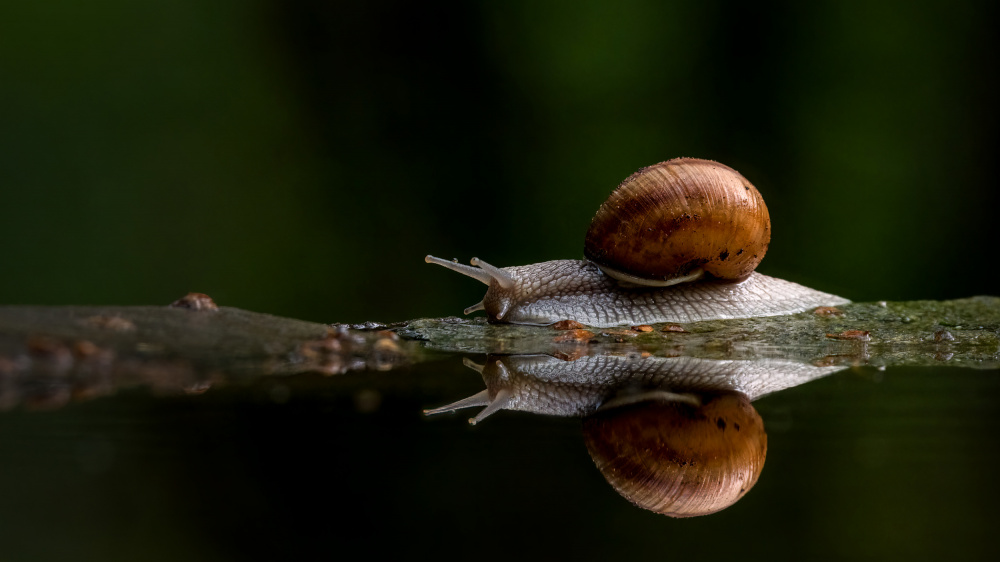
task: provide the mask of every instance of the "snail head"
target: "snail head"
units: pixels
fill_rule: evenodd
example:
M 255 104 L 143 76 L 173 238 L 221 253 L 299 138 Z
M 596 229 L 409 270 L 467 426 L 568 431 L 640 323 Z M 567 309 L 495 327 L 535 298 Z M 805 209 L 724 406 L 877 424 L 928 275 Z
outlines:
M 467 314 L 484 309 L 491 322 L 504 321 L 506 316 L 515 300 L 519 289 L 517 279 L 508 272 L 502 269 L 491 265 L 475 257 L 470 260 L 470 265 L 461 264 L 457 260 L 449 261 L 429 255 L 425 257 L 425 262 L 439 265 L 480 281 L 488 286 L 487 293 L 481 301 L 465 309 L 463 313 Z

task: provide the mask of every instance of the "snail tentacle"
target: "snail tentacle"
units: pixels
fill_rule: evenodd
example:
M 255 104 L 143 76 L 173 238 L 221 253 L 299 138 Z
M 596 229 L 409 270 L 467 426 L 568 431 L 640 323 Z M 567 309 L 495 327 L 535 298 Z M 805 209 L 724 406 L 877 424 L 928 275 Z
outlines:
M 461 409 L 472 407 L 486 406 L 490 404 L 490 399 L 488 394 L 488 390 L 484 390 L 476 394 L 447 405 L 432 409 L 424 410 L 424 415 L 435 415 L 454 411 Z
M 475 425 L 494 413 L 502 409 L 506 409 L 513 397 L 511 390 L 507 388 L 503 388 L 498 391 L 492 401 L 488 404 L 486 408 L 481 411 L 474 417 L 469 419 L 470 425 Z
M 488 286 L 493 278 L 487 272 L 481 269 L 467 265 L 462 264 L 455 261 L 451 261 L 428 255 L 425 258 L 425 262 L 439 265 L 467 276 L 476 279 Z
M 504 289 L 509 289 L 513 288 L 515 281 L 510 274 L 483 261 L 476 257 L 474 257 L 470 260 L 471 266 L 477 266 L 484 271 Z
M 467 357 L 463 358 L 463 365 L 468 368 L 475 370 L 477 373 L 481 374 L 484 372 L 486 365 L 477 363 Z
M 463 399 L 434 409 L 424 410 L 424 415 L 433 415 L 450 412 L 466 408 L 487 406 L 476 415 L 468 420 L 471 425 L 475 425 L 494 413 L 502 409 L 508 409 L 514 397 L 513 392 L 508 388 L 500 388 L 491 400 L 488 389 Z M 505 365 L 498 359 L 494 364 L 496 371 L 501 379 L 509 378 L 510 374 Z M 478 364 L 464 357 L 463 364 L 468 367 L 482 374 L 487 366 Z
M 463 312 L 467 315 L 473 312 L 480 311 L 485 309 L 484 301 L 481 301 L 471 306 L 466 308 Z

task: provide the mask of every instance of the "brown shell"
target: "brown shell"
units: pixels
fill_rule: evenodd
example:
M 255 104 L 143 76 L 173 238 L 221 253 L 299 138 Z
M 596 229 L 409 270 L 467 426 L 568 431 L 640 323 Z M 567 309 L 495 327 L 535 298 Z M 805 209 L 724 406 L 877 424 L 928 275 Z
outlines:
M 628 276 L 663 282 L 688 275 L 700 268 L 713 277 L 729 280 L 743 280 L 751 274 L 764 256 L 770 240 L 770 222 L 767 209 L 758 190 L 738 172 L 720 163 L 700 159 L 678 158 L 641 169 L 623 181 L 597 212 L 586 235 L 584 256 L 606 270 L 610 269 Z
M 744 395 L 730 392 L 703 398 L 703 405 L 699 408 L 683 402 L 652 400 L 601 410 L 585 419 L 584 430 L 586 445 L 599 470 L 620 494 L 639 507 L 673 517 L 689 517 L 717 512 L 735 503 L 756 483 L 766 458 L 767 440 L 762 419 Z

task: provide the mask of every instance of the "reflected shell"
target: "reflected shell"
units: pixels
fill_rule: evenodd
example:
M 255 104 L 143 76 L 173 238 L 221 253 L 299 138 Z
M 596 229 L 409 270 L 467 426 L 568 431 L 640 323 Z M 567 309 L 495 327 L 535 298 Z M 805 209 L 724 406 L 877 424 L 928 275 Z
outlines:
M 717 512 L 735 503 L 756 483 L 766 457 L 767 439 L 761 418 L 744 394 L 726 393 L 721 395 L 705 396 L 700 407 L 678 401 L 649 400 L 601 410 L 584 420 L 584 429 L 586 445 L 600 472 L 621 495 L 639 507 L 673 517 L 689 517 Z
M 650 280 L 661 285 L 697 274 L 699 269 L 716 278 L 737 281 L 747 278 L 763 258 L 770 240 L 770 220 L 764 201 L 755 187 L 736 171 L 720 163 L 700 159 L 678 158 L 641 169 L 622 182 L 597 212 L 586 235 L 584 255 L 610 275 L 627 281 Z

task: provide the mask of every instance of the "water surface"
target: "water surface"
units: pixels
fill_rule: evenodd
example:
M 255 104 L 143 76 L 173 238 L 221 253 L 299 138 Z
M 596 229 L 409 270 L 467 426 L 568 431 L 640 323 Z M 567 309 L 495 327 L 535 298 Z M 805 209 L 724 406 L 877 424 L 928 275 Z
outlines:
M 994 506 L 1000 495 L 994 469 L 1000 459 L 996 401 L 1000 393 L 1000 371 L 945 368 L 852 368 L 754 401 L 768 432 L 768 458 L 757 485 L 732 507 L 710 516 L 676 520 L 634 507 L 606 484 L 584 447 L 580 419 L 502 410 L 474 427 L 462 413 L 426 418 L 421 411 L 482 391 L 484 380 L 455 357 L 388 372 L 358 372 L 335 376 L 312 374 L 263 378 L 211 388 L 199 394 L 160 395 L 141 387 L 45 410 L 46 404 L 20 403 L 0 415 L 0 556 L 10 560 L 96 559 L 211 560 L 305 556 L 341 557 L 375 555 L 490 559 L 566 557 L 589 559 L 628 556 L 794 559 L 838 559 L 850 556 L 926 559 L 959 556 L 982 557 L 993 550 Z

